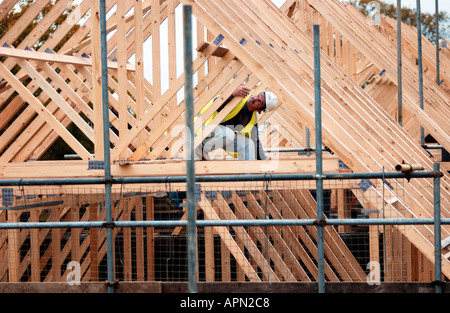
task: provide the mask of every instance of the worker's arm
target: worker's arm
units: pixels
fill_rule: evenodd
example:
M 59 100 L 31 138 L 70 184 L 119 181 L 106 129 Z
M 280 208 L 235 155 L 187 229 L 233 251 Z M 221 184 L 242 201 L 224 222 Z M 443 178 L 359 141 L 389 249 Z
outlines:
M 219 112 L 235 97 L 240 97 L 244 98 L 245 97 L 249 94 L 250 90 L 249 88 L 243 86 L 239 86 L 226 101 L 219 107 L 217 111 Z

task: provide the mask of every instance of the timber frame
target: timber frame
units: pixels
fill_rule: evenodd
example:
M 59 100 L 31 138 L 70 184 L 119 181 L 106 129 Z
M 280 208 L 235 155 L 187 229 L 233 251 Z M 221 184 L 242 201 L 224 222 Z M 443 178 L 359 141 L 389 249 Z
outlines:
M 259 115 L 262 141 L 266 148 L 303 148 L 308 146 L 307 132 L 314 137 L 314 83 L 312 29 L 318 23 L 321 29 L 323 108 L 323 142 L 331 153 L 324 154 L 324 172 L 380 172 L 384 169 L 391 171 L 400 163 L 420 164 L 428 171 L 433 171 L 433 163 L 440 162 L 444 175 L 441 180 L 442 217 L 450 218 L 450 167 L 438 153 L 432 156 L 420 145 L 420 126 L 446 150 L 450 152 L 450 54 L 447 48 L 442 48 L 440 71 L 445 84 L 439 85 L 433 80 L 436 74 L 432 44 L 424 39 L 424 110 L 420 110 L 417 77 L 415 30 L 405 26 L 403 72 L 404 122 L 401 128 L 396 121 L 397 87 L 395 28 L 391 19 L 382 16 L 380 25 L 374 25 L 353 7 L 335 0 L 287 0 L 280 9 L 267 0 L 120 0 L 107 0 L 108 68 L 111 167 L 113 177 L 170 176 L 185 176 L 184 143 L 184 103 L 179 91 L 184 88 L 185 77 L 178 61 L 182 47 L 179 42 L 178 9 L 181 5 L 192 5 L 196 23 L 196 55 L 192 65 L 197 79 L 194 91 L 194 114 L 198 114 L 206 102 L 218 94 L 219 98 L 202 116 L 203 120 L 209 118 L 237 87 L 244 84 L 255 91 L 270 90 L 278 95 L 280 103 L 276 111 Z M 37 25 L 16 47 L 12 45 L 50 0 L 36 0 L 21 17 L 0 39 L 0 179 L 84 178 L 103 177 L 103 169 L 94 167 L 103 161 L 100 28 L 98 0 L 82 0 L 63 22 L 45 42 L 39 42 L 40 38 L 73 1 L 59 0 Z M 362 192 L 351 183 L 345 187 L 370 208 L 386 207 L 386 217 L 416 217 L 429 218 L 433 216 L 433 188 L 431 180 L 413 180 L 383 194 L 377 188 L 382 182 L 373 180 L 374 187 Z M 220 152 L 213 161 L 195 163 L 196 175 L 238 174 L 243 172 L 259 174 L 312 173 L 315 169 L 315 157 L 288 152 L 270 153 L 271 161 L 233 161 Z M 344 227 L 327 232 L 329 257 L 338 274 L 327 268 L 327 280 L 365 281 L 364 271 L 339 239 L 339 233 Z M 396 229 L 426 266 L 434 262 L 433 228 L 423 225 Z M 250 215 L 237 192 L 229 199 L 207 199 L 203 193 L 199 208 L 207 219 L 220 219 L 225 214 L 231 214 L 230 203 L 239 208 L 236 219 Z M 272 215 L 279 215 L 286 197 L 296 198 L 299 205 L 284 213 L 296 218 L 313 217 L 313 212 L 302 212 L 301 199 L 311 198 L 311 194 L 303 189 L 291 190 L 280 183 L 276 203 L 272 203 Z M 220 235 L 250 281 L 261 280 L 239 247 L 225 227 L 216 227 L 207 236 Z M 270 277 L 286 281 L 301 281 L 309 279 L 299 266 L 286 267 L 286 257 L 275 259 L 276 271 Z M 76 160 L 41 160 L 46 152 L 60 138 L 75 152 Z M 25 265 L 14 255 L 8 259 L 8 264 L 21 263 L 14 269 L 0 266 L 0 280 L 8 269 L 9 281 L 19 281 Z M 4 0 L 0 5 L 0 20 L 4 19 L 18 1 Z M 94 212 L 100 200 L 95 199 L 86 204 L 85 219 L 98 219 Z M 70 209 L 57 206 L 53 220 L 64 220 L 77 205 Z M 442 269 L 445 276 L 450 278 L 450 254 L 443 250 Z M 239 99 L 234 99 L 209 125 L 217 125 Z M 243 238 L 265 237 L 259 230 L 249 234 L 242 228 L 235 231 Z M 262 269 L 264 259 L 258 250 L 250 244 L 253 259 Z M 55 48 L 79 21 L 81 26 L 56 52 Z M 15 221 L 20 216 L 0 210 L 0 221 Z M 195 138 L 195 147 L 212 131 L 212 127 L 203 129 Z M 19 234 L 18 230 L 7 234 L 17 242 L 37 231 Z M 87 141 L 78 139 L 67 128 L 73 124 Z M 139 199 L 131 199 L 131 208 L 142 214 L 138 207 Z M 450 237 L 450 227 L 443 225 L 442 238 Z M 378 228 L 371 227 L 371 241 L 378 237 Z M 248 195 L 256 208 L 259 193 Z M 90 258 L 91 262 L 106 252 L 100 249 Z M 201 119 L 194 123 L 194 132 L 201 130 Z M 339 250 L 347 262 L 330 252 Z M 405 280 L 417 280 L 412 273 Z M 315 275 L 313 262 L 309 271 Z M 294 238 L 305 234 L 291 233 Z M 284 239 L 280 237 L 278 243 L 284 245 Z M 61 186 L 61 193 L 69 192 Z M 29 219 L 40 219 L 37 214 Z M 85 280 L 96 280 L 89 275 Z M 33 281 L 40 278 L 34 273 Z M 259 209 L 253 218 L 262 213 Z

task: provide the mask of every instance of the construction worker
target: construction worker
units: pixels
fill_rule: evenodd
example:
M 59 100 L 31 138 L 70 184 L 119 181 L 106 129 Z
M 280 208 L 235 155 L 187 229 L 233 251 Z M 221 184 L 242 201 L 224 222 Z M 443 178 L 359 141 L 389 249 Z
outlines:
M 278 99 L 274 93 L 269 91 L 262 92 L 255 95 L 250 95 L 250 89 L 244 86 L 240 86 L 233 93 L 205 123 L 203 127 L 207 125 L 217 113 L 221 111 L 234 97 L 241 97 L 242 99 L 230 113 L 225 118 L 203 141 L 195 150 L 196 157 L 201 160 L 209 160 L 209 152 L 221 148 L 239 160 L 265 160 L 267 159 L 259 139 L 256 113 L 273 110 L 277 105 Z M 217 98 L 212 99 L 203 109 L 201 113 L 205 111 Z

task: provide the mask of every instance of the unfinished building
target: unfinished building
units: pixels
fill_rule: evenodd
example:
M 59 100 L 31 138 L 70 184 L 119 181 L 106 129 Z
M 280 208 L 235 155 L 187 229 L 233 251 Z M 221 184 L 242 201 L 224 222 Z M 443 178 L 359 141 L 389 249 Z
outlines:
M 281 99 L 276 110 L 257 115 L 260 134 L 270 160 L 256 161 L 237 161 L 221 150 L 210 156 L 212 161 L 195 161 L 195 175 L 272 174 L 315 173 L 316 159 L 309 140 L 315 136 L 314 96 L 313 25 L 320 25 L 322 81 L 323 173 L 352 173 L 392 172 L 400 163 L 417 164 L 432 172 L 434 163 L 441 163 L 440 201 L 442 218 L 450 218 L 449 174 L 450 129 L 449 48 L 441 46 L 440 73 L 443 82 L 436 82 L 435 46 L 423 38 L 423 110 L 419 105 L 417 34 L 413 27 L 402 25 L 402 86 L 403 108 L 402 125 L 398 124 L 396 22 L 382 15 L 376 25 L 352 6 L 335 0 L 288 0 L 279 8 L 269 0 L 144 0 L 130 1 L 106 0 L 107 64 L 111 177 L 170 177 L 186 175 L 185 124 L 182 5 L 192 5 L 194 19 L 194 114 L 198 114 L 211 98 L 221 95 L 202 115 L 203 120 L 210 118 L 236 88 L 244 84 L 255 92 L 270 89 Z M 104 178 L 104 144 L 103 136 L 101 38 L 98 0 L 35 0 L 0 37 L 0 177 L 1 181 Z M 222 226 L 197 228 L 198 281 L 208 283 L 263 282 L 316 282 L 318 278 L 317 225 L 303 226 Z M 324 226 L 325 279 L 330 283 L 350 282 L 366 284 L 374 263 L 380 265 L 381 282 L 434 282 L 435 248 L 433 225 Z M 2 291 L 19 282 L 60 283 L 66 285 L 77 264 L 81 285 L 106 281 L 106 228 L 26 228 L 0 229 L 0 279 Z M 314 180 L 295 180 L 240 181 L 197 183 L 197 219 L 202 220 L 248 219 L 317 219 Z M 385 179 L 333 180 L 324 182 L 326 218 L 433 218 L 433 179 Z M 114 277 L 119 286 L 127 282 L 187 282 L 186 226 L 165 227 L 113 227 Z M 0 223 L 84 222 L 105 220 L 105 191 L 103 185 L 56 185 L 28 186 L 19 183 L 12 186 L 2 185 Z M 168 182 L 112 185 L 113 221 L 186 220 L 186 183 Z M 0 3 L 0 20 L 6 20 L 22 1 L 6 0 Z M 444 245 L 441 252 L 442 282 L 450 276 L 450 253 Z M 194 125 L 196 148 L 210 132 L 197 121 Z M 421 143 L 421 126 L 425 133 L 440 149 L 427 150 Z M 49 151 L 61 144 L 69 154 L 48 160 Z M 234 107 L 228 104 L 210 123 L 216 126 Z M 450 227 L 442 223 L 441 239 L 450 238 Z

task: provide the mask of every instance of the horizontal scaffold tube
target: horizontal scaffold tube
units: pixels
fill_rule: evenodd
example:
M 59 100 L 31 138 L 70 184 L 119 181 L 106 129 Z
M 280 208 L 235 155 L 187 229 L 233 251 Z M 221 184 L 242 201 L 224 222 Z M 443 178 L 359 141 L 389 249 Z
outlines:
M 410 173 L 396 172 L 350 173 L 328 173 L 320 175 L 314 174 L 256 174 L 234 175 L 212 175 L 196 176 L 196 182 L 218 182 L 253 181 L 272 181 L 295 180 L 315 180 L 320 179 L 324 180 L 357 179 L 390 179 L 397 178 L 401 179 L 441 177 L 443 173 L 439 171 L 423 171 Z M 186 182 L 186 176 L 160 176 L 156 177 L 137 177 L 113 178 L 107 181 L 103 178 L 81 178 L 73 179 L 69 178 L 49 179 L 30 179 L 8 180 L 0 180 L 0 186 L 29 186 L 52 185 L 98 185 L 107 183 L 118 184 L 160 183 L 181 183 Z
M 257 227 L 266 226 L 308 226 L 320 224 L 324 226 L 349 225 L 432 225 L 435 219 L 429 218 L 425 219 L 421 218 L 394 218 L 378 219 L 328 219 L 324 220 L 308 219 L 264 219 L 220 220 L 196 220 L 196 227 L 245 226 L 249 227 L 253 226 Z M 160 220 L 156 221 L 118 221 L 111 223 L 106 223 L 102 221 L 70 222 L 30 222 L 8 223 L 0 223 L 0 229 L 32 229 L 55 228 L 103 228 L 142 227 L 183 227 L 187 226 L 187 220 L 168 220 L 164 221 Z M 450 218 L 445 218 L 441 220 L 441 224 L 450 224 Z

